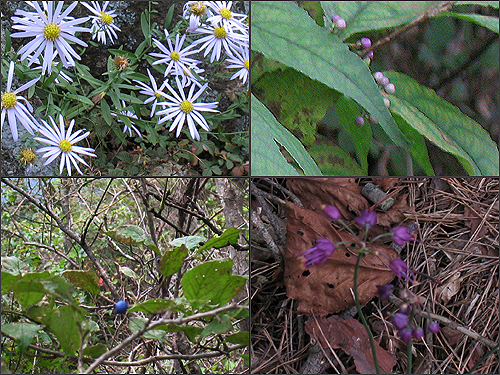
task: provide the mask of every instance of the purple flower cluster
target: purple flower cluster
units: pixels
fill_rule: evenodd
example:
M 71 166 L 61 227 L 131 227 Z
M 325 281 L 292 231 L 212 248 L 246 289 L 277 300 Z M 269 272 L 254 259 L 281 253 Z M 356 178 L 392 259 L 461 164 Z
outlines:
M 401 312 L 392 315 L 391 322 L 396 329 L 397 330 L 397 334 L 407 346 L 413 338 L 417 341 L 423 338 L 424 332 L 423 328 L 420 325 L 414 326 L 411 324 L 409 315 Z M 436 334 L 439 330 L 439 324 L 435 321 L 429 324 L 427 328 L 430 332 Z

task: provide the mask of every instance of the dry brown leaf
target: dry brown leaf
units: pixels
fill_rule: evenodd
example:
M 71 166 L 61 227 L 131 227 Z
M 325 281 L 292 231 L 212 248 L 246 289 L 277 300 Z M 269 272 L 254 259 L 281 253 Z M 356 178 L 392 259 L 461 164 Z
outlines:
M 387 228 L 399 225 L 405 220 L 406 216 L 404 215 L 415 211 L 411 208 L 407 204 L 408 198 L 408 194 L 402 194 L 394 197 L 395 201 L 394 205 L 387 211 L 377 212 L 377 225 Z
M 347 354 L 352 356 L 358 373 L 363 374 L 375 374 L 376 370 L 368 335 L 363 325 L 358 321 L 354 319 L 343 320 L 334 315 L 328 318 L 311 318 L 306 322 L 305 329 L 307 333 L 319 341 L 324 349 L 329 350 L 329 345 L 336 349 L 340 348 Z M 375 349 L 377 356 L 377 360 L 382 374 L 391 374 L 396 361 L 396 357 L 384 349 L 375 341 Z
M 382 191 L 386 192 L 392 188 L 398 183 L 400 179 L 398 178 L 390 178 L 378 177 L 380 178 L 374 177 L 376 178 L 372 178 L 374 184 L 379 186 Z
M 439 286 L 436 291 L 436 294 L 443 304 L 447 304 L 451 299 L 455 295 L 459 292 L 461 283 L 460 272 L 455 272 L 450 278 L 447 282 Z
M 299 197 L 304 207 L 320 213 L 322 205 L 332 205 L 338 208 L 344 219 L 350 221 L 356 216 L 360 214 L 363 209 L 367 209 L 369 205 L 367 201 L 361 194 L 361 189 L 356 182 L 354 178 L 304 178 L 296 179 L 292 178 L 287 180 L 287 188 Z
M 288 213 L 287 228 L 287 241 L 285 257 L 285 281 L 288 297 L 298 300 L 299 304 L 298 312 L 310 315 L 321 316 L 341 311 L 348 307 L 353 306 L 354 302 L 351 291 L 354 283 L 354 270 L 358 253 L 351 248 L 347 249 L 343 247 L 338 248 L 323 265 L 306 269 L 299 257 L 301 253 L 313 246 L 318 238 L 326 238 L 334 243 L 353 240 L 352 235 L 344 231 L 337 231 L 326 217 L 311 210 L 301 208 L 292 203 L 287 203 L 285 207 Z M 382 255 L 368 254 L 361 260 L 358 278 L 358 292 L 360 301 L 363 305 L 376 295 L 376 286 L 391 282 L 395 276 L 389 268 L 389 261 L 398 257 L 397 251 L 387 246 L 381 245 L 373 245 L 370 249 L 385 253 L 389 259 Z
M 445 338 L 446 338 L 449 344 L 453 347 L 457 345 L 459 343 L 463 336 L 463 334 L 457 330 L 446 326 L 442 327 L 440 330 Z

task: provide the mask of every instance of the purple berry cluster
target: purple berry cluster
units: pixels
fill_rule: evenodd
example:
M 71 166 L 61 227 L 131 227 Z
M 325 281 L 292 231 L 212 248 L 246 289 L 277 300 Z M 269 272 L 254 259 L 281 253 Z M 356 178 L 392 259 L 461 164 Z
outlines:
M 386 94 L 394 94 L 395 92 L 395 85 L 392 83 L 390 83 L 389 78 L 385 76 L 384 75 L 383 73 L 378 71 L 378 72 L 373 73 L 374 80 L 382 87 Z M 389 109 L 390 105 L 390 100 L 386 97 L 384 97 L 384 102 L 385 104 Z
M 335 30 L 339 30 L 339 31 L 343 30 L 347 26 L 346 22 L 342 17 L 337 14 L 334 14 L 332 17 L 333 27 Z

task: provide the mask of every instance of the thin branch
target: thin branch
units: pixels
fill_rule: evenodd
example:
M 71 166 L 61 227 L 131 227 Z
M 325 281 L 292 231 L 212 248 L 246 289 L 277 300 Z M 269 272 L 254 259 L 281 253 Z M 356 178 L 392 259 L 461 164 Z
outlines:
M 378 48 L 394 39 L 401 34 L 412 28 L 414 26 L 444 11 L 447 11 L 452 8 L 456 1 L 449 1 L 439 5 L 439 6 L 428 11 L 422 14 L 413 21 L 398 29 L 393 32 L 387 36 L 379 40 L 370 47 L 363 51 L 361 57 L 363 57 L 368 53 L 373 50 Z

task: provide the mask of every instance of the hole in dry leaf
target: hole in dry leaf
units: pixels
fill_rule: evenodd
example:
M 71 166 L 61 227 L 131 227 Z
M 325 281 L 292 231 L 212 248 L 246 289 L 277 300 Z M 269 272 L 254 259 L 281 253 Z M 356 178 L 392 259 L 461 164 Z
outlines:
M 308 270 L 306 270 L 302 272 L 302 276 L 306 277 L 310 275 L 310 271 Z
M 327 283 L 327 286 L 332 289 L 334 288 L 334 285 L 330 283 Z
M 300 228 L 299 230 L 298 228 L 297 233 L 299 236 L 303 236 L 304 234 L 304 233 Z
M 351 254 L 346 252 L 345 255 L 348 259 L 351 255 Z

